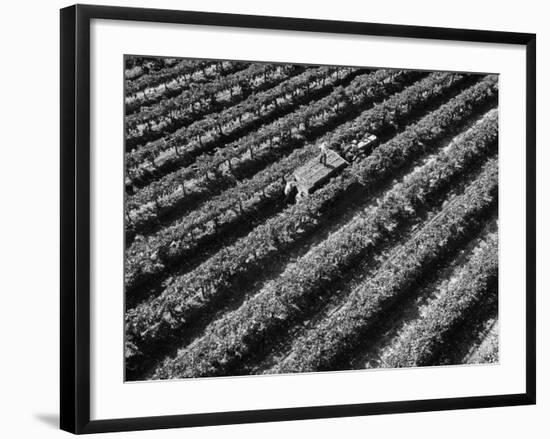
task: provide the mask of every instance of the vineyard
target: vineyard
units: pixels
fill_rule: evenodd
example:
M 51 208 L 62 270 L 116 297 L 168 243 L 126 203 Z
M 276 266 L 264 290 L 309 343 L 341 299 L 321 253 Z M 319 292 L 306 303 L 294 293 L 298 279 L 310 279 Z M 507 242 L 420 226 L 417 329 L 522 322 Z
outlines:
M 316 66 L 127 56 L 125 75 L 125 360 L 127 381 L 142 380 L 464 364 L 498 362 L 498 77 L 493 75 L 334 66 Z

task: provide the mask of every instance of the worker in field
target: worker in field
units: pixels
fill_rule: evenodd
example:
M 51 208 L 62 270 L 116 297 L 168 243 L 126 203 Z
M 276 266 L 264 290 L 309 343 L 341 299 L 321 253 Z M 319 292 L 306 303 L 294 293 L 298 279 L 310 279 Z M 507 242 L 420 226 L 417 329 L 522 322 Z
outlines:
M 284 191 L 285 196 L 287 204 L 288 203 L 294 203 L 298 190 L 294 181 L 289 179 L 286 183 Z
M 328 146 L 327 142 L 323 142 L 319 144 L 319 146 L 321 153 L 320 158 L 320 162 L 321 164 L 326 165 L 327 156 L 328 150 Z

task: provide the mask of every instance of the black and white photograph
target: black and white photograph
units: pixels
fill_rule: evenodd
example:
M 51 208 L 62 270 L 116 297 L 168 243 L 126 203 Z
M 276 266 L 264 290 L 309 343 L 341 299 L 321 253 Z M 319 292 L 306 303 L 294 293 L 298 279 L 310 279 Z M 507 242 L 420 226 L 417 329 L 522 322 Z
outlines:
M 165 380 L 186 378 L 499 363 L 498 291 L 499 74 L 346 66 L 316 65 L 124 55 L 125 192 L 125 372 L 127 381 Z
M 8 3 L 3 15 L 3 132 L 2 305 L 2 437 L 54 439 L 76 435 L 165 439 L 189 439 L 374 438 L 438 439 L 546 437 L 550 407 L 550 380 L 540 380 L 550 358 L 550 300 L 543 300 L 550 283 L 550 234 L 545 227 L 550 210 L 550 153 L 544 153 L 550 95 L 544 68 L 549 66 L 550 28 L 542 3 L 462 0 L 457 8 L 444 7 L 436 0 L 365 2 L 346 0 L 320 2 L 225 0 L 103 0 L 84 3 L 31 1 Z

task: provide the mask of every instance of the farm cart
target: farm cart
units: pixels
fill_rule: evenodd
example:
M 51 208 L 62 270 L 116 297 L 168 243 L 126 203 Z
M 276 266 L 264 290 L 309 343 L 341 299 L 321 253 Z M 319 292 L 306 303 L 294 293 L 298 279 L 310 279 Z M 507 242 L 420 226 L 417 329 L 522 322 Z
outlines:
M 325 145 L 321 145 L 321 153 L 294 171 L 292 175 L 287 181 L 285 189 L 285 195 L 290 199 L 294 198 L 298 201 L 306 197 L 324 184 L 332 177 L 337 174 L 351 162 L 359 158 L 363 158 L 367 155 L 377 146 L 379 142 L 377 137 L 371 134 L 367 134 L 361 141 L 354 141 L 350 144 L 342 148 L 342 154 L 345 158 L 341 156 L 333 150 L 327 149 Z

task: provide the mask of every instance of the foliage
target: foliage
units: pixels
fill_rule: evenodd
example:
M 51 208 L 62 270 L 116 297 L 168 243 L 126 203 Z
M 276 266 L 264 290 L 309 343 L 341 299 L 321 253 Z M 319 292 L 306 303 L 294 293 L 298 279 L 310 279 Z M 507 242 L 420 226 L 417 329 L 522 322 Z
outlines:
M 190 84 L 189 88 L 171 98 L 161 100 L 151 107 L 142 107 L 139 112 L 128 115 L 125 119 L 126 133 L 126 150 L 130 151 L 141 145 L 171 133 L 165 143 L 163 139 L 159 144 L 172 146 L 181 142 L 185 127 L 204 116 L 231 106 L 251 94 L 273 86 L 293 75 L 303 71 L 304 67 L 295 65 L 252 64 L 247 68 L 227 76 L 219 75 L 216 80 L 205 83 L 198 87 L 194 84 Z M 157 148 L 162 152 L 158 142 L 146 146 L 147 150 Z
M 396 225 L 415 216 L 415 185 L 411 183 L 403 194 L 401 186 L 389 193 L 376 209 L 367 211 L 287 267 L 285 271 L 235 311 L 226 314 L 208 327 L 201 337 L 157 368 L 153 378 L 208 376 L 223 374 L 257 348 L 260 343 L 269 343 L 274 334 L 284 330 L 304 316 L 307 309 L 329 291 L 328 287 L 347 268 L 368 250 L 373 250 L 391 235 L 390 221 Z M 495 205 L 498 190 L 498 166 L 495 159 L 489 161 L 478 178 L 465 192 L 450 203 L 382 265 L 375 275 L 354 291 L 340 310 L 319 323 L 305 335 L 296 339 L 290 355 L 276 367 L 277 372 L 326 370 L 334 359 L 356 344 L 358 338 L 374 317 L 420 276 L 469 234 L 484 212 Z M 164 320 L 177 319 L 177 312 L 166 311 Z M 415 184 L 433 187 L 429 174 L 427 179 Z M 407 198 L 401 203 L 394 203 L 393 196 Z
M 215 255 L 188 274 L 173 280 L 167 289 L 158 297 L 127 313 L 127 333 L 130 338 L 129 342 L 136 347 L 132 352 L 137 353 L 147 351 L 151 344 L 176 335 L 194 316 L 222 300 L 231 290 L 231 285 L 238 279 L 250 275 L 266 264 L 281 251 L 293 245 L 300 239 L 318 229 L 322 223 L 323 212 L 339 197 L 345 196 L 354 185 L 370 184 L 378 179 L 389 176 L 412 159 L 436 146 L 435 142 L 445 137 L 475 113 L 476 109 L 494 100 L 496 88 L 495 77 L 487 77 L 481 82 L 471 87 L 388 142 L 382 145 L 366 160 L 356 163 L 342 175 L 307 199 L 305 203 L 291 206 L 253 230 L 245 237 Z M 480 145 L 490 145 L 490 136 L 485 136 Z M 396 158 L 395 150 L 400 150 L 401 154 Z M 368 125 L 363 128 L 368 131 L 372 128 Z M 384 160 L 388 155 L 392 160 Z
M 414 324 L 407 327 L 399 337 L 397 344 L 390 354 L 383 359 L 382 367 L 408 367 L 428 365 L 454 329 L 463 321 L 471 310 L 482 300 L 498 278 L 498 235 L 494 232 L 478 245 L 465 264 L 457 268 L 439 289 L 439 297 L 431 302 L 423 312 L 423 318 Z

